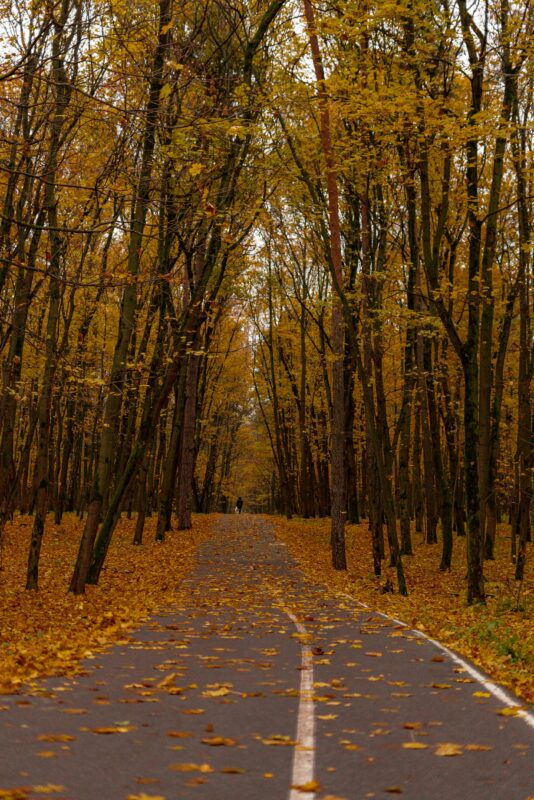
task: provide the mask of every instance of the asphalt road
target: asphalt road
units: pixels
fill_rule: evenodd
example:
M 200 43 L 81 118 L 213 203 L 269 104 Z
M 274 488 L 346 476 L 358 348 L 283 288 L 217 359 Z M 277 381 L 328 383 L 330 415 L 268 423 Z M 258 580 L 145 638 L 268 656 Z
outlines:
M 0 799 L 17 800 L 47 796 L 69 800 L 286 800 L 360 800 L 398 795 L 414 800 L 524 800 L 534 799 L 534 721 L 503 712 L 515 700 L 493 696 L 490 686 L 477 682 L 468 670 L 430 642 L 396 622 L 359 608 L 348 600 L 327 597 L 322 587 L 308 583 L 263 522 L 245 514 L 221 519 L 219 534 L 203 546 L 188 584 L 188 607 L 159 616 L 133 635 L 129 644 L 118 645 L 85 665 L 88 674 L 75 679 L 42 680 L 39 694 L 0 697 Z

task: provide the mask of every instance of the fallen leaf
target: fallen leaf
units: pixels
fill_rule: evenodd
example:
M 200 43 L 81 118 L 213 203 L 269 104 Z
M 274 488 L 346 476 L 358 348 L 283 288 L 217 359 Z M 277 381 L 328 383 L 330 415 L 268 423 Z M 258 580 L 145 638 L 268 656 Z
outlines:
M 424 743 L 420 742 L 405 742 L 401 744 L 404 749 L 418 750 L 428 748 L 428 745 Z
M 318 791 L 320 787 L 319 782 L 312 780 L 305 783 L 291 786 L 298 791 L 304 793 L 312 793 Z
M 492 746 L 476 744 L 467 744 L 465 747 L 466 750 L 471 751 L 490 751 L 494 748 Z
M 126 733 L 136 729 L 136 726 L 128 725 L 124 726 L 112 726 L 91 728 L 90 731 L 95 734 L 108 735 L 118 733 Z
M 37 736 L 37 741 L 56 742 L 66 742 L 73 741 L 77 738 L 75 736 L 67 734 L 42 734 Z
M 160 795 L 149 795 L 145 793 L 142 793 L 133 795 L 129 794 L 127 800 L 166 800 L 166 798 Z
M 168 675 L 157 684 L 158 688 L 162 688 L 174 686 L 174 684 L 177 678 L 180 677 L 180 673 L 173 672 Z
M 209 773 L 213 772 L 213 768 L 209 764 L 205 763 L 201 764 L 191 763 L 182 763 L 180 764 L 172 764 L 169 768 L 175 771 L 184 772 L 193 772 L 197 771 L 203 773 Z
M 457 744 L 451 743 L 442 743 L 437 746 L 435 751 L 435 755 L 439 756 L 450 757 L 455 756 L 459 756 L 463 755 L 462 746 Z
M 234 746 L 237 744 L 236 740 L 219 736 L 214 736 L 210 737 L 205 737 L 200 740 L 204 744 L 212 746 Z
M 518 707 L 505 707 L 501 709 L 497 711 L 497 713 L 502 716 L 508 716 L 513 717 L 517 716 L 519 712 L 521 709 Z
M 261 740 L 263 744 L 270 745 L 295 745 L 298 743 L 296 741 L 291 739 L 291 737 L 285 735 L 277 734 L 273 734 L 265 739 Z

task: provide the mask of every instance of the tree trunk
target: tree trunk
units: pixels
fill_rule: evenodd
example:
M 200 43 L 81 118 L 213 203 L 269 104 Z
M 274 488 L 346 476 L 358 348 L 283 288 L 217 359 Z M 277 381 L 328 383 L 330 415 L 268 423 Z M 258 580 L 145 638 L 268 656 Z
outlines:
M 155 136 L 160 104 L 160 93 L 163 85 L 165 56 L 170 40 L 170 24 L 172 17 L 172 0 L 159 0 L 159 25 L 157 46 L 152 65 L 148 90 L 149 97 L 146 109 L 146 120 L 143 138 L 140 173 L 132 206 L 131 223 L 128 252 L 128 272 L 134 279 L 125 287 L 122 298 L 118 330 L 109 385 L 109 392 L 104 409 L 98 465 L 94 476 L 88 513 L 69 590 L 77 594 L 84 592 L 101 514 L 105 498 L 108 494 L 112 477 L 111 472 L 115 453 L 122 401 L 122 393 L 126 372 L 126 360 L 134 327 L 137 304 L 137 284 L 135 279 L 139 272 L 145 225 L 149 201 L 155 142 Z
M 344 425 L 345 421 L 344 348 L 343 308 L 339 294 L 343 286 L 343 267 L 337 174 L 333 149 L 328 96 L 326 91 L 324 71 L 316 29 L 314 10 L 310 0 L 304 0 L 304 7 L 315 74 L 320 113 L 321 144 L 326 166 L 326 176 L 328 203 L 329 241 L 329 260 L 333 282 L 335 287 L 331 320 L 332 328 L 331 342 L 333 359 L 332 369 L 331 482 L 331 536 L 332 566 L 338 570 L 347 570 L 345 546 L 345 479 L 344 456 L 345 444 Z
M 191 513 L 192 499 L 192 485 L 195 462 L 195 435 L 197 404 L 197 397 L 199 370 L 199 356 L 191 354 L 188 358 L 185 391 L 185 398 L 180 446 L 181 455 L 179 462 L 177 508 L 178 530 L 190 529 L 192 525 Z M 196 342 L 191 345 L 196 349 Z
M 51 72 L 55 97 L 54 109 L 50 129 L 50 140 L 47 164 L 45 170 L 44 206 L 49 227 L 49 242 L 50 252 L 49 265 L 50 285 L 46 330 L 45 361 L 42 386 L 37 409 L 38 427 L 37 452 L 35 475 L 37 487 L 36 508 L 28 559 L 26 590 L 38 590 L 38 582 L 40 553 L 48 507 L 49 472 L 50 424 L 54 374 L 56 370 L 56 348 L 61 298 L 59 279 L 63 249 L 63 244 L 59 231 L 56 184 L 62 132 L 66 120 L 65 113 L 70 101 L 72 88 L 67 79 L 63 62 L 65 42 L 63 36 L 70 10 L 69 0 L 63 0 L 58 18 L 54 20 L 54 32 L 51 57 L 52 61 Z

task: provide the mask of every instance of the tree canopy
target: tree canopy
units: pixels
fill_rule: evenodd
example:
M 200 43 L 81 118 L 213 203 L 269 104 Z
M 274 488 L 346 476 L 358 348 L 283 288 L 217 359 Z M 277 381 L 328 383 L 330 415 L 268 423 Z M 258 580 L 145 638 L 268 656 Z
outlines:
M 403 566 L 417 533 L 436 548 L 436 565 L 448 571 L 454 547 L 466 550 L 468 604 L 485 603 L 484 565 L 494 557 L 497 524 L 508 524 L 513 578 L 522 581 L 531 533 L 534 353 L 532 335 L 532 7 L 516 0 L 431 0 L 313 2 L 309 0 L 223 0 L 135 2 L 64 0 L 30 3 L 1 0 L 3 52 L 0 68 L 0 362 L 0 534 L 15 513 L 33 513 L 26 588 L 38 589 L 40 547 L 48 527 L 73 511 L 83 520 L 70 590 L 78 594 L 97 583 L 121 512 L 136 516 L 135 544 L 142 544 L 146 516 L 156 515 L 155 538 L 162 541 L 176 516 L 178 530 L 191 528 L 193 512 L 230 511 L 241 493 L 249 511 L 330 518 L 333 567 L 346 569 L 344 522 L 369 521 L 369 564 L 379 578 L 387 559 L 396 572 L 396 591 L 410 593 Z

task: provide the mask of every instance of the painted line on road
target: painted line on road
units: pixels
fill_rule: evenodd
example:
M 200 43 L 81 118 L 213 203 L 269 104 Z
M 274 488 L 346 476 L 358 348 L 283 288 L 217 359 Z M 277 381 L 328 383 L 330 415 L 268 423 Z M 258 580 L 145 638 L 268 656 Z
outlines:
M 445 654 L 454 662 L 461 667 L 490 693 L 497 699 L 508 707 L 516 710 L 515 717 L 522 719 L 528 726 L 534 729 L 534 715 L 520 707 L 517 700 L 510 695 L 501 687 L 488 679 L 467 661 L 444 645 L 423 632 L 411 627 L 403 621 L 373 609 L 368 605 L 345 593 L 340 593 L 340 595 L 370 612 L 403 626 L 418 637 L 429 642 Z
M 289 793 L 289 800 L 302 800 L 304 795 L 297 787 L 309 784 L 314 780 L 315 728 L 313 692 L 313 660 L 311 648 L 305 641 L 301 641 L 301 674 L 296 738 L 297 742 L 294 749 L 290 792 Z M 283 607 L 284 611 L 294 624 L 299 634 L 304 638 L 309 635 L 305 627 L 288 608 Z M 315 792 L 306 792 L 305 797 L 309 800 L 315 800 Z

